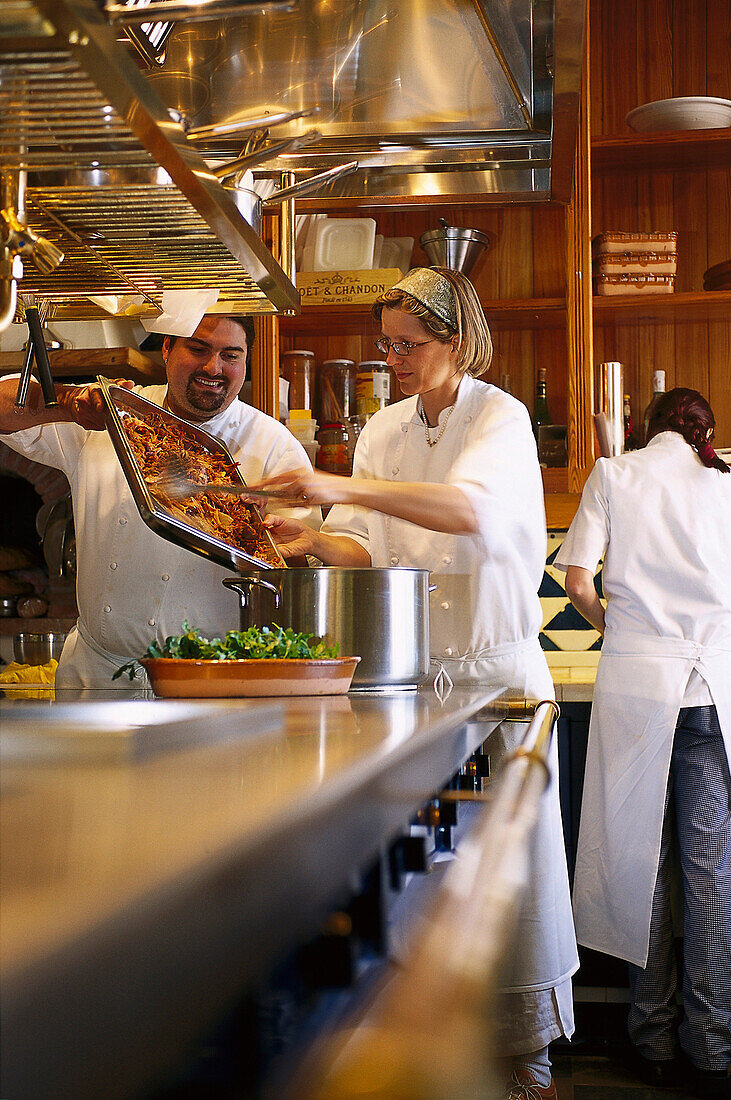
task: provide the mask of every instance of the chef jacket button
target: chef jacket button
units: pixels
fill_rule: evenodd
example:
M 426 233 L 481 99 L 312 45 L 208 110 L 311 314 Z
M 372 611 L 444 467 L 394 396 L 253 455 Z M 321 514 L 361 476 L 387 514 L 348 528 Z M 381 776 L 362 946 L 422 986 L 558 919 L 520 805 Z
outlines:
M 155 626 L 156 622 L 154 618 L 150 618 L 149 620 L 148 618 L 148 625 L 151 626 Z
M 466 416 L 464 419 L 465 424 L 466 423 L 470 423 L 472 421 L 472 417 L 471 416 Z
M 444 653 L 447 656 L 452 656 L 453 652 L 453 651 L 452 647 L 449 647 L 445 648 Z
M 448 601 L 444 600 L 441 604 L 441 608 L 445 610 L 449 609 L 450 605 Z
M 390 560 L 392 565 L 398 565 L 399 561 L 399 557 L 394 555 L 393 555 Z
M 116 570 L 117 568 L 117 563 L 115 562 L 111 562 L 109 567 L 110 567 L 111 570 Z
M 399 472 L 399 468 L 398 466 L 394 466 L 393 468 L 392 466 L 392 474 L 396 476 Z
M 408 430 L 408 425 L 406 424 L 402 424 L 401 427 L 402 433 L 406 433 Z
M 127 523 L 127 519 L 123 517 L 122 516 L 119 520 L 119 524 L 122 525 L 126 525 Z
M 448 565 L 452 564 L 452 559 L 451 555 L 445 555 L 442 560 L 444 564 Z
M 164 581 L 168 581 L 170 578 L 168 574 L 163 574 L 161 578 Z
M 105 613 L 110 613 L 112 609 L 111 610 L 111 606 L 107 605 L 103 609 Z

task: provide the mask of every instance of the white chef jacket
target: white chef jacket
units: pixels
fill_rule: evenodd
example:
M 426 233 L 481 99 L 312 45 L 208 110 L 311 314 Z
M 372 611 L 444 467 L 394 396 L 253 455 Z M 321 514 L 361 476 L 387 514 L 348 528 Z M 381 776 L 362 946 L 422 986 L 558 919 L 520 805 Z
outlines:
M 679 434 L 666 431 L 653 438 L 644 450 L 610 459 L 598 460 L 583 490 L 581 505 L 554 563 L 562 570 L 573 564 L 593 571 L 604 554 L 603 585 L 607 600 L 605 637 L 594 690 L 574 889 L 575 917 L 579 942 L 644 966 L 647 957 L 652 896 L 657 874 L 664 805 L 674 733 L 680 706 L 716 704 L 727 753 L 731 759 L 731 576 L 727 559 L 731 542 L 731 475 L 707 468 Z
M 231 571 L 173 544 L 151 531 L 140 517 L 108 434 L 104 431 L 89 431 L 69 422 L 33 427 L 1 437 L 8 446 L 46 465 L 65 471 L 72 488 L 78 564 L 77 587 L 79 622 L 66 643 L 57 675 L 58 686 L 130 687 L 127 677 L 110 681 L 116 666 L 143 654 L 152 640 L 180 633 L 184 619 L 208 635 L 220 635 L 228 629 L 238 629 L 238 598 L 220 583 Z M 288 430 L 277 421 L 238 400 L 200 426 L 223 441 L 239 465 L 245 481 L 254 483 L 294 468 L 311 467 L 305 451 Z M 162 385 L 136 388 L 134 392 L 162 406 L 168 387 Z M 320 523 L 319 509 L 299 509 L 288 512 L 313 525 Z
M 415 396 L 378 411 L 363 428 L 356 446 L 353 477 L 453 485 L 464 492 L 471 502 L 480 527 L 473 536 L 441 533 L 361 507 L 337 504 L 330 510 L 322 530 L 356 540 L 369 552 L 374 567 L 429 568 L 435 589 L 430 596 L 430 652 L 455 681 L 494 685 L 520 696 L 553 698 L 553 683 L 537 637 L 543 619 L 537 593 L 543 574 L 547 546 L 542 481 L 529 416 L 524 405 L 496 387 L 465 374 L 461 380 L 454 408 L 438 445 L 428 447 Z M 505 983 L 512 991 L 553 989 L 578 967 L 573 929 L 557 785 L 555 779 L 544 797 L 531 862 L 529 891 L 516 939 L 520 946 Z M 497 758 L 512 750 L 526 729 L 506 722 L 494 739 Z M 554 777 L 559 769 L 554 739 L 551 766 Z

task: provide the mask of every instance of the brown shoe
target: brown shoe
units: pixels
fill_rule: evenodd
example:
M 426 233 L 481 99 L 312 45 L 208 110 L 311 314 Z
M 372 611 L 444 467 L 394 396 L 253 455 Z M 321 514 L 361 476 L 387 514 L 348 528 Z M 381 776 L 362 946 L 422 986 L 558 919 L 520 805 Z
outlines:
M 547 1087 L 542 1087 L 536 1082 L 531 1073 L 524 1069 L 513 1070 L 511 1081 L 512 1082 L 505 1094 L 504 1100 L 558 1100 L 558 1093 L 553 1078 Z

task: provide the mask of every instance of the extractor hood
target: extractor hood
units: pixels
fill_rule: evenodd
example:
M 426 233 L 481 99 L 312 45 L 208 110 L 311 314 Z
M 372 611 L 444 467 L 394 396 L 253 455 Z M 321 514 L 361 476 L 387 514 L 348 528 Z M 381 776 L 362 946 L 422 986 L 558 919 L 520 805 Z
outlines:
M 295 154 L 278 156 L 265 164 L 268 172 L 293 171 L 300 175 L 356 158 L 360 171 L 340 181 L 330 194 L 353 205 L 404 201 L 569 201 L 571 191 L 586 13 L 586 0 L 294 0 L 290 3 L 238 3 L 236 15 L 213 20 L 215 8 L 233 9 L 229 0 L 159 0 L 140 12 L 184 11 L 187 21 L 173 25 L 162 66 L 147 76 L 164 101 L 184 114 L 191 141 L 209 158 L 236 156 L 254 122 L 295 114 L 303 115 L 272 126 L 268 142 L 296 136 L 315 125 L 322 139 Z M 108 16 L 120 19 L 124 4 L 108 3 Z
M 396 203 L 569 201 L 571 191 L 586 13 L 584 0 L 99 0 L 4 0 L 0 6 L 0 207 L 0 330 L 12 316 L 17 288 L 48 298 L 56 320 L 103 316 L 90 297 L 139 294 L 149 312 L 159 311 L 164 289 L 221 288 L 216 310 L 241 313 L 281 312 L 300 308 L 289 259 L 280 266 L 240 211 L 223 181 L 230 161 L 253 166 L 256 176 L 294 185 L 349 161 L 358 171 L 327 177 L 326 189 L 303 208 L 387 206 Z M 283 256 L 293 255 L 292 202 L 282 215 Z M 50 271 L 49 256 L 65 254 L 61 265 Z
M 0 329 L 12 319 L 17 293 L 32 292 L 50 302 L 55 320 L 108 317 L 88 296 L 139 295 L 148 313 L 160 312 L 163 290 L 220 288 L 216 310 L 232 313 L 278 312 L 299 307 L 297 290 L 186 136 L 181 120 L 161 101 L 95 0 L 2 0 L 0 7 L 0 174 L 2 181 L 0 232 Z M 60 266 L 46 261 L 59 252 L 64 254 Z

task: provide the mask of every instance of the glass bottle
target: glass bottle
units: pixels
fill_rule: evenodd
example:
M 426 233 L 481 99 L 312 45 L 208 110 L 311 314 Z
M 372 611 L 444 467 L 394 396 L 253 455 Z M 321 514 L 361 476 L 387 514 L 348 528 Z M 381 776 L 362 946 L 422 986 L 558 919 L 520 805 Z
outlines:
M 323 362 L 318 373 L 319 406 L 317 419 L 322 424 L 341 423 L 356 413 L 356 369 L 354 361 L 349 359 L 331 359 Z
M 513 394 L 510 375 L 508 372 L 503 372 L 501 376 L 501 381 L 500 388 L 509 394 Z
M 533 428 L 536 438 L 538 438 L 539 428 L 544 425 L 553 423 L 548 407 L 546 391 L 546 368 L 540 368 L 537 373 L 536 391 L 533 415 Z
M 635 450 L 638 446 L 634 432 L 634 427 L 631 406 L 631 396 L 628 394 L 624 394 L 623 406 L 624 444 L 624 452 Z
M 317 468 L 330 473 L 348 476 L 352 473 L 352 457 L 351 440 L 348 430 L 343 422 L 322 423 L 317 433 L 316 439 L 319 444 L 316 460 Z
M 361 361 L 358 365 L 356 380 L 356 403 L 358 416 L 368 418 L 374 413 L 387 406 L 390 401 L 390 382 L 391 374 L 390 369 L 385 361 Z
M 643 445 L 647 443 L 647 437 L 649 421 L 659 400 L 661 395 L 665 392 L 665 371 L 661 370 L 653 371 L 652 382 L 652 396 L 643 414 L 643 432 L 642 441 Z
M 289 383 L 289 410 L 312 410 L 312 378 L 315 357 L 313 352 L 308 350 L 292 350 L 283 353 L 281 359 L 280 373 Z

